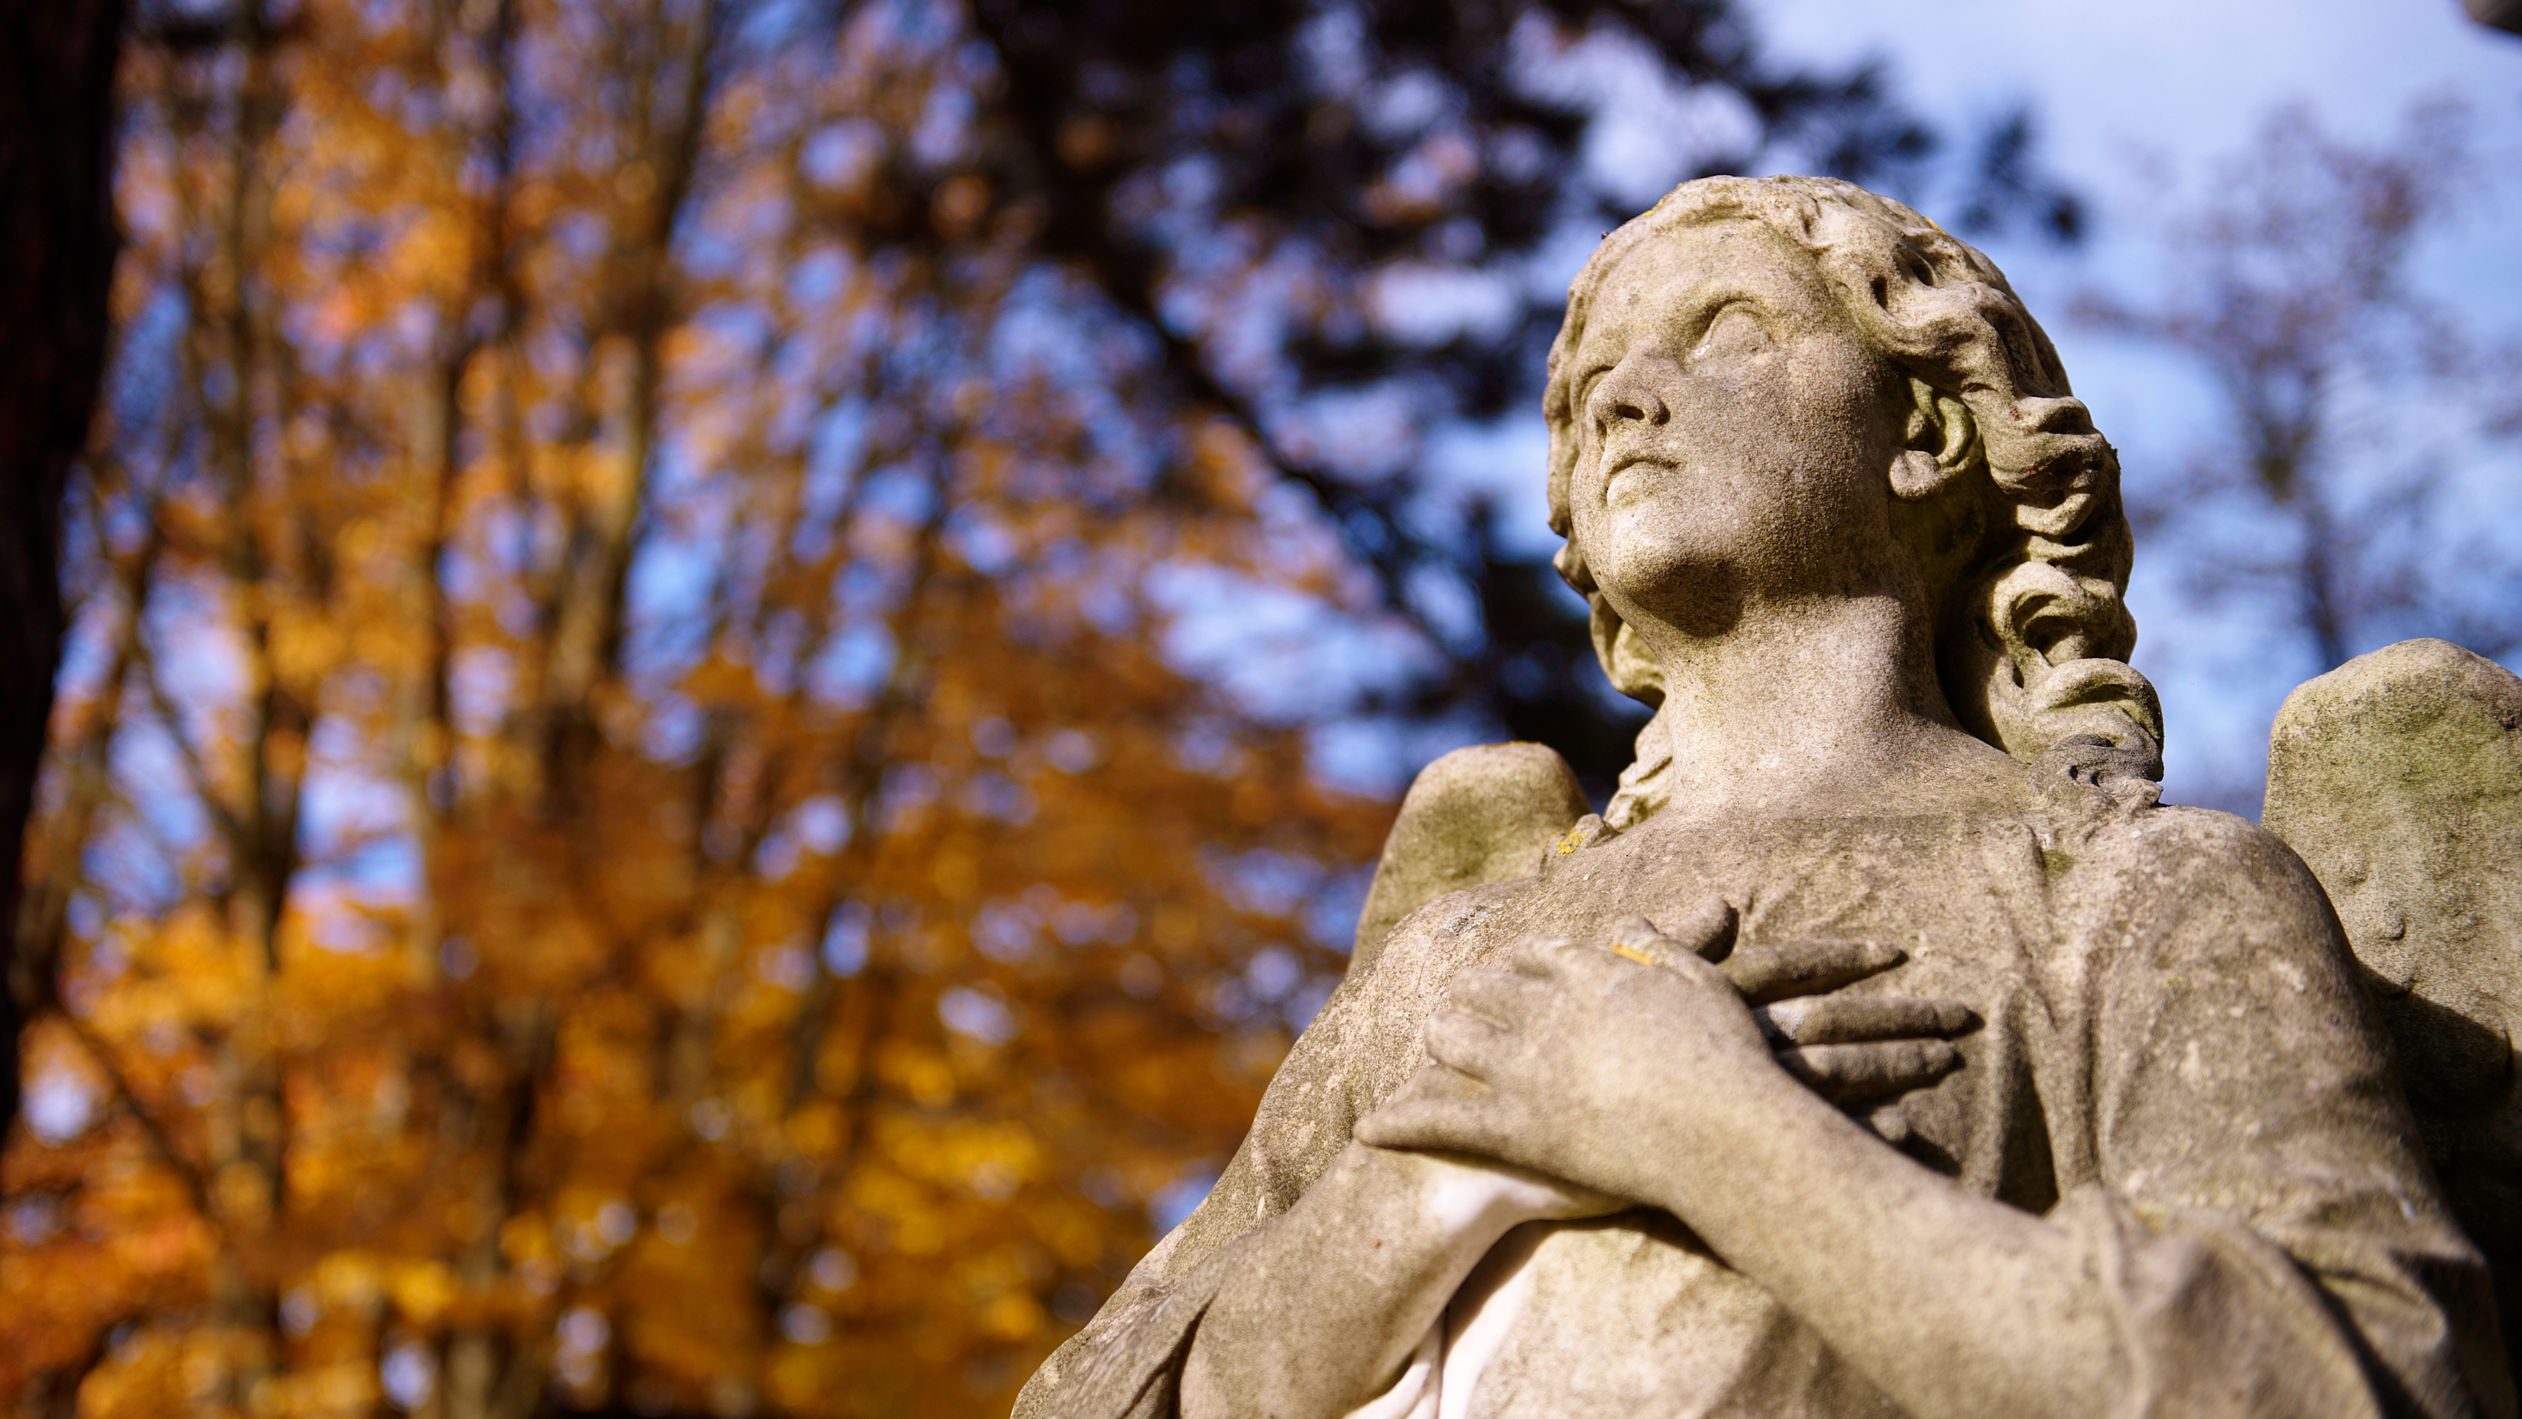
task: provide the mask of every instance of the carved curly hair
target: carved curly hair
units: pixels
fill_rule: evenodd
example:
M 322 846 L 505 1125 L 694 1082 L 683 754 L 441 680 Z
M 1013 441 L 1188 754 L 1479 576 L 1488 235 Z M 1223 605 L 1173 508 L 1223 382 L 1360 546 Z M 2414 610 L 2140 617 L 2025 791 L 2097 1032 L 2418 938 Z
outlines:
M 1688 182 L 1605 238 L 1572 284 L 1565 321 L 1551 351 L 1544 409 L 1550 432 L 1549 489 L 1552 529 L 1569 540 L 1556 560 L 1561 575 L 1591 603 L 1596 651 L 1617 688 L 1650 704 L 1661 704 L 1660 671 L 1599 591 L 1573 538 L 1568 483 L 1579 454 L 1572 362 L 1599 286 L 1626 255 L 1652 239 L 1702 221 L 1757 221 L 1810 254 L 1834 300 L 1946 424 L 1946 447 L 1962 449 L 1960 474 L 1929 494 L 1896 487 L 1895 526 L 1921 555 L 1934 604 L 1938 674 L 1949 703 L 1970 733 L 2028 762 L 2066 746 L 2069 758 L 2103 751 L 2146 779 L 2160 778 L 2161 716 L 2152 686 L 2126 662 L 2137 633 L 2123 599 L 2132 554 L 2115 453 L 2071 391 L 2053 346 L 1991 261 L 1908 207 L 1836 179 L 1715 177 Z M 1619 827 L 1656 807 L 1650 780 L 1660 776 L 1651 725 L 1608 818 Z M 2077 778 L 2095 779 L 2089 764 L 2066 766 Z

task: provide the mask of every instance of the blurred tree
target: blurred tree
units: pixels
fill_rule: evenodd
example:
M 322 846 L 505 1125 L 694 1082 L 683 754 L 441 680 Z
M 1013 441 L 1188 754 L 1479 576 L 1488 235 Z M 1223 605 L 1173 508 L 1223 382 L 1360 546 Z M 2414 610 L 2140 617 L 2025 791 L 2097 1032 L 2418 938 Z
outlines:
M 1005 99 L 988 128 L 982 168 L 999 187 L 1043 205 L 1042 243 L 1160 335 L 1167 373 L 1182 396 L 1231 413 L 1284 474 L 1311 490 L 1394 608 L 1418 627 L 1438 663 L 1384 687 L 1382 707 L 1478 736 L 1535 739 L 1561 749 L 1599 796 L 1627 763 L 1644 711 L 1613 694 L 1594 671 L 1583 609 L 1525 537 L 1501 536 L 1495 504 L 1444 467 L 1439 434 L 1529 411 L 1564 304 L 1563 281 L 1595 238 L 1686 177 L 1785 166 L 1911 191 L 1926 181 L 1939 136 L 1893 100 L 1879 68 L 1833 74 L 1773 61 L 1755 43 L 1749 15 L 1730 0 L 1528 0 L 1504 5 L 1402 0 L 1302 6 L 1237 0 L 1190 6 L 1135 0 L 978 0 L 976 18 L 1006 62 Z M 1964 207 L 1982 227 L 2018 219 L 2064 241 L 2080 234 L 2080 208 L 2035 162 L 2028 111 L 2002 113 L 1961 176 Z
M 0 866 L 17 864 L 44 749 L 63 628 L 59 554 L 60 505 L 69 470 L 84 444 L 107 353 L 109 293 L 116 241 L 111 188 L 113 83 L 121 0 L 24 0 L 0 12 L 0 213 L 0 267 L 9 277 L 0 305 Z M 0 995 L 0 1135 L 14 1119 L 18 1102 L 18 1018 L 11 998 Z M 13 964 L 17 874 L 0 870 L 0 973 Z
M 2464 537 L 2441 521 L 2458 513 L 2463 481 L 2501 433 L 2494 410 L 2508 395 L 2510 359 L 2490 359 L 2453 311 L 2411 283 L 2411 256 L 2444 226 L 2472 181 L 2465 110 L 2437 103 L 2415 110 L 2394 140 L 2367 148 L 2333 137 L 2300 107 L 2273 114 L 2250 149 L 2224 164 L 2199 202 L 2164 219 L 2168 278 L 2141 304 L 2105 292 L 2086 296 L 2077 311 L 2092 326 L 2157 342 L 2194 360 L 2218 398 L 2218 427 L 2164 479 L 2133 479 L 2131 504 L 2151 545 L 2179 558 L 2184 588 L 2207 603 L 2246 608 L 2295 642 L 2302 673 L 2317 673 L 2392 639 L 2440 635 L 2496 657 L 2522 646 L 2522 568 L 2509 537 Z
M 371 1413 L 383 1403 L 457 1419 L 620 1404 L 642 1412 L 959 1413 L 994 1407 L 1150 1241 L 1148 1211 L 1224 1160 L 1289 1037 L 1340 963 L 1306 915 L 1334 876 L 1371 854 L 1386 809 L 1317 790 L 1291 733 L 1248 726 L 1161 661 L 1150 580 L 1192 566 L 1357 606 L 1365 592 L 1327 535 L 1266 510 L 1267 469 L 1234 431 L 1140 394 L 1145 344 L 1031 256 L 1029 222 L 934 181 L 906 218 L 906 179 L 988 71 L 947 17 L 871 8 L 808 62 L 742 45 L 727 6 L 309 6 L 210 25 L 153 14 L 131 62 L 123 360 L 74 525 L 81 636 L 27 902 L 34 1105 L 7 1162 L 0 1371 L 24 1408 L 97 1415 Z
M 2087 222 L 2084 199 L 2045 172 L 2038 161 L 2038 117 L 2028 103 L 2018 103 L 1999 114 L 1981 134 L 1974 154 L 1971 183 L 1957 212 L 1955 224 L 1966 231 L 1984 234 L 2026 230 L 2069 246 L 2083 239 Z
M 2522 4 L 2512 0 L 2465 0 L 2465 6 L 2470 16 L 2480 24 L 2522 34 Z
M 719 0 L 235 0 L 144 7 L 126 64 L 120 354 L 69 524 L 75 629 L 21 912 L 30 1106 L 0 1168 L 0 1384 L 27 1412 L 511 1416 L 548 1409 L 830 1415 L 997 1412 L 1066 1326 L 1081 1322 L 1233 1148 L 1271 1069 L 1331 982 L 1388 805 L 1323 788 L 1306 735 L 1353 713 L 1554 737 L 1602 777 L 1627 751 L 1569 598 L 1422 457 L 1438 426 L 1509 410 L 1532 389 L 1560 297 L 1547 273 L 1675 177 L 1779 154 L 1880 177 L 1930 146 L 1865 73 L 1832 80 L 1760 67 L 1728 7 L 993 9 L 887 0 L 823 10 Z M 1607 74 L 1703 137 L 1603 156 Z M 1367 668 L 1214 637 L 1257 606 Z

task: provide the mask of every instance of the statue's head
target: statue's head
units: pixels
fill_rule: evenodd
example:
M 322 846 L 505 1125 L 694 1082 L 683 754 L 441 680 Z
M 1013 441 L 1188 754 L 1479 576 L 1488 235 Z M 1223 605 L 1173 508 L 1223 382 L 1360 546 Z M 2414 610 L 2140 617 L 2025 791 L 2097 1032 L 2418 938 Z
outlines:
M 2050 342 L 1986 257 L 1906 207 L 1835 179 L 1722 177 L 1689 182 L 1606 238 L 1572 285 L 1565 323 L 1551 351 L 1547 397 L 1551 526 L 1567 540 L 1557 567 L 1592 606 L 1595 647 L 1617 688 L 1653 705 L 1665 697 L 1657 630 L 1720 634 L 1745 599 L 1884 591 L 1912 600 L 1932 635 L 1935 679 L 1963 727 L 2021 759 L 2034 759 L 2068 736 L 2094 735 L 2156 759 L 2161 723 L 2151 687 L 2126 663 L 2136 632 L 2123 600 L 2131 553 L 2114 452 L 2074 397 Z

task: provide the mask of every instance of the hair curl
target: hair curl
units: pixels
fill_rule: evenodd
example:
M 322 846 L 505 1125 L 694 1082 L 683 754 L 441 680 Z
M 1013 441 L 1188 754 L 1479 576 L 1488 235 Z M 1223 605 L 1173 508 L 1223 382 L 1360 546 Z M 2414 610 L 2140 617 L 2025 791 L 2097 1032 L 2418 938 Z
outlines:
M 1759 222 L 1810 254 L 1834 299 L 1866 337 L 1952 419 L 1969 424 L 1950 445 L 1971 444 L 1944 518 L 1946 535 L 1962 539 L 1949 568 L 1931 576 L 1938 674 L 1948 701 L 1968 731 L 2027 763 L 2090 743 L 2150 778 L 2160 778 L 2161 719 L 2152 686 L 2126 662 L 2137 632 L 2123 599 L 2132 554 L 2115 453 L 2071 391 L 2053 346 L 1991 261 L 1908 207 L 1836 179 L 1715 177 L 1684 183 L 1649 211 L 1608 235 L 1572 283 L 1566 317 L 1550 353 L 1544 411 L 1550 428 L 1549 489 L 1552 528 L 1568 541 L 1556 560 L 1561 575 L 1590 602 L 1596 651 L 1616 687 L 1650 704 L 1661 704 L 1660 670 L 1596 587 L 1573 536 L 1568 487 L 1579 452 L 1571 362 L 1599 286 L 1622 259 L 1650 239 L 1704 221 L 1738 219 Z M 1651 724 L 1609 817 L 1617 827 L 1653 811 L 1661 769 Z

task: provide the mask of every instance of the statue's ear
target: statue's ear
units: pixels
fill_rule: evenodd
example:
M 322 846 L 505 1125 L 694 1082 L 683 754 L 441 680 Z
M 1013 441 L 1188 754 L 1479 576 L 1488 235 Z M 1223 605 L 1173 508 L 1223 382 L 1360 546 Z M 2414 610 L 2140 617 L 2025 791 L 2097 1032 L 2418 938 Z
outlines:
M 1978 453 L 1979 436 L 1975 421 L 1963 402 L 1912 376 L 1907 381 L 1911 400 L 1903 432 L 1903 448 L 1892 464 L 1891 483 L 1895 495 L 1906 501 L 1924 501 L 1945 489 L 1974 463 Z

